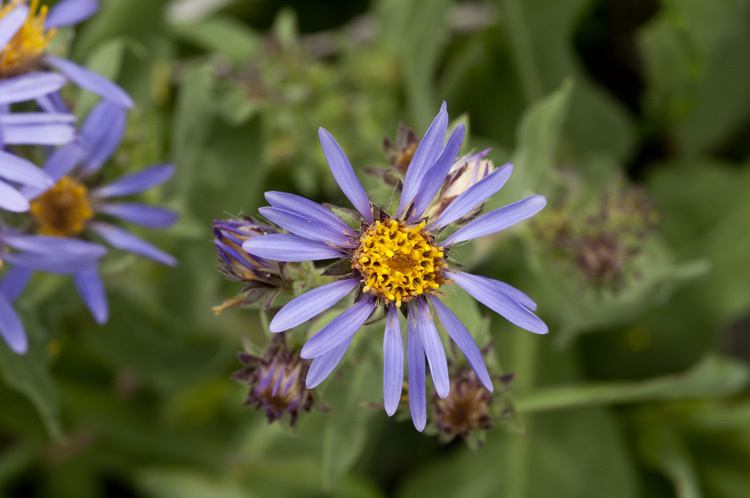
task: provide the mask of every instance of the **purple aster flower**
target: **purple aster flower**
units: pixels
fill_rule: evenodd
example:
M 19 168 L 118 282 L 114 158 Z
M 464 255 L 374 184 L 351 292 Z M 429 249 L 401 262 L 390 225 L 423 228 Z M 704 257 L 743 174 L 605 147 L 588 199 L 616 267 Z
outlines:
M 441 240 L 440 233 L 447 226 L 466 216 L 503 186 L 511 174 L 512 165 L 506 164 L 462 192 L 437 216 L 425 217 L 424 213 L 438 192 L 455 160 L 463 140 L 465 126 L 459 125 L 444 144 L 448 121 L 447 109 L 444 104 L 414 153 L 406 173 L 397 212 L 392 216 L 371 203 L 342 149 L 325 129 L 318 130 L 322 146 L 334 178 L 360 215 L 359 230 L 351 228 L 324 206 L 291 194 L 267 191 L 266 198 L 271 206 L 259 210 L 263 216 L 291 233 L 266 235 L 250 239 L 243 243 L 243 249 L 254 256 L 279 261 L 307 261 L 339 258 L 351 261 L 352 272 L 338 280 L 309 291 L 292 300 L 277 313 L 270 324 L 271 332 L 281 332 L 292 328 L 329 309 L 356 289 L 355 303 L 308 340 L 302 349 L 301 356 L 313 360 L 307 379 L 307 388 L 313 388 L 325 379 L 340 361 L 355 334 L 380 304 L 384 305 L 386 320 L 384 339 L 384 398 L 386 413 L 395 413 L 402 390 L 404 351 L 399 310 L 405 304 L 407 319 L 406 355 L 408 364 L 409 402 L 414 426 L 421 431 L 426 422 L 425 356 L 439 397 L 446 398 L 450 389 L 446 356 L 434 322 L 435 314 L 463 354 L 483 385 L 491 392 L 492 383 L 478 346 L 466 328 L 438 296 L 442 286 L 456 284 L 476 299 L 518 326 L 539 334 L 548 333 L 547 325 L 533 313 L 537 306 L 525 293 L 505 283 L 453 269 L 447 263 L 446 257 L 454 245 L 503 230 L 535 214 L 546 205 L 544 196 L 533 196 L 480 216 Z
M 46 54 L 46 48 L 56 32 L 56 28 L 78 23 L 93 15 L 98 8 L 98 2 L 91 0 L 62 0 L 48 13 L 47 6 L 39 6 L 39 0 L 32 0 L 30 5 L 26 5 L 26 0 L 16 0 L 0 8 L 0 80 L 45 68 L 55 68 L 80 87 L 126 108 L 133 107 L 132 99 L 116 84 L 104 77 L 66 59 Z
M 69 142 L 74 136 L 73 116 L 66 114 L 22 113 L 12 114 L 5 112 L 10 104 L 42 97 L 61 88 L 67 82 L 63 76 L 53 73 L 30 73 L 0 81 L 0 209 L 16 212 L 24 212 L 29 210 L 28 200 L 17 190 L 17 186 L 22 185 L 38 188 L 47 188 L 53 185 L 53 180 L 33 163 L 4 149 L 6 144 L 26 144 L 57 145 Z
M 134 202 L 119 201 L 119 198 L 141 193 L 168 180 L 175 172 L 174 166 L 170 164 L 155 165 L 125 176 L 103 185 L 92 185 L 93 177 L 119 146 L 125 130 L 126 110 L 110 101 L 102 100 L 91 112 L 84 123 L 76 140 L 56 150 L 49 155 L 43 169 L 56 182 L 52 188 L 46 189 L 23 187 L 22 192 L 30 202 L 30 211 L 38 234 L 56 237 L 74 237 L 87 232 L 95 233 L 113 247 L 135 253 L 167 265 L 176 265 L 176 259 L 126 230 L 100 217 L 113 218 L 151 228 L 167 228 L 176 222 L 177 214 L 170 210 Z M 108 317 L 108 308 L 103 286 L 95 266 L 73 274 L 77 289 L 98 323 L 105 323 Z
M 13 302 L 19 297 L 35 270 L 53 273 L 70 274 L 88 271 L 96 266 L 97 262 L 106 252 L 106 248 L 90 242 L 37 235 L 26 235 L 0 228 L 0 271 L 5 273 L 0 281 L 0 335 L 14 353 L 24 354 L 29 344 L 21 321 L 13 307 Z

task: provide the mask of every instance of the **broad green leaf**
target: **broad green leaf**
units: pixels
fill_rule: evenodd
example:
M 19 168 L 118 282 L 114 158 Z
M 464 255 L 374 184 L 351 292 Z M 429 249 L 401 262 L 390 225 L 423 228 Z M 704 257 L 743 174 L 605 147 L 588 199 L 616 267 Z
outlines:
M 171 25 L 171 31 L 176 37 L 184 39 L 194 43 L 208 51 L 217 53 L 230 59 L 237 64 L 246 64 L 256 55 L 261 45 L 260 37 L 246 25 L 233 18 L 220 15 L 216 15 L 193 22 L 175 24 Z
M 202 473 L 190 468 L 168 468 L 148 467 L 138 472 L 135 477 L 136 485 L 148 496 L 154 498 L 170 498 L 178 496 L 182 498 L 250 498 L 257 496 L 238 483 L 228 479 L 221 479 L 209 474 Z

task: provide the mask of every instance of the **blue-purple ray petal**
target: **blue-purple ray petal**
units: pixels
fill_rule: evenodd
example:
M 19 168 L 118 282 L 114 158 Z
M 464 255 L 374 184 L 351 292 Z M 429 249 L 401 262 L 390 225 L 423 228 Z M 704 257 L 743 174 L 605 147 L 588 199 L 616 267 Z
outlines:
M 301 358 L 314 358 L 326 353 L 351 338 L 370 316 L 375 308 L 376 300 L 373 296 L 366 296 L 356 304 L 341 313 L 306 342 L 300 353 Z
M 27 268 L 25 268 L 14 266 L 6 271 L 0 283 L 0 294 L 4 295 L 11 303 L 18 298 L 26 287 L 34 271 Z
M 2 294 L 0 294 L 0 334 L 10 349 L 17 354 L 25 354 L 28 348 L 28 341 L 23 326 L 19 317 L 13 308 L 9 300 Z
M 107 299 L 102 281 L 99 275 L 98 269 L 94 266 L 74 274 L 74 280 L 78 293 L 91 312 L 92 316 L 100 326 L 107 322 L 109 312 Z
M 111 224 L 100 222 L 90 222 L 89 227 L 114 247 L 123 250 L 139 254 L 155 261 L 171 266 L 175 266 L 177 262 L 174 257 L 159 249 L 149 243 L 125 230 Z
M 171 164 L 159 164 L 144 169 L 138 172 L 124 176 L 110 183 L 92 191 L 92 195 L 98 198 L 103 198 L 120 197 L 134 194 L 142 192 L 167 181 L 175 174 L 175 167 Z
M 126 203 L 102 203 L 97 206 L 97 212 L 108 214 L 132 223 L 152 228 L 167 228 L 171 226 L 176 222 L 178 218 L 177 214 L 169 209 L 137 203 Z
M 540 211 L 546 204 L 546 197 L 539 195 L 535 195 L 508 205 L 502 208 L 497 209 L 483 215 L 470 222 L 445 240 L 441 245 L 446 246 L 456 243 L 473 239 L 495 233 L 511 226 L 532 216 Z
M 30 145 L 60 145 L 70 142 L 74 137 L 75 132 L 73 124 L 75 119 L 72 115 L 62 114 L 36 113 L 16 113 L 14 114 L 0 114 L 0 124 L 3 143 L 7 144 Z
M 25 196 L 23 195 L 12 186 L 0 180 L 0 209 L 19 213 L 28 211 L 30 207 L 29 203 Z
M 504 317 L 509 321 L 522 328 L 538 334 L 545 334 L 549 331 L 546 324 L 527 308 L 517 302 L 485 280 L 474 275 L 458 271 L 451 271 L 450 277 L 458 285 L 478 301 Z
M 451 310 L 438 298 L 429 297 L 430 301 L 435 309 L 446 331 L 462 352 L 478 378 L 487 390 L 493 393 L 493 387 L 491 379 L 485 364 L 480 350 L 474 339 L 466 328 Z
M 54 183 L 53 179 L 46 173 L 34 164 L 27 160 L 10 153 L 0 150 L 0 178 L 24 185 L 46 188 L 51 187 Z
M 78 143 L 74 141 L 55 150 L 49 155 L 43 169 L 45 173 L 51 177 L 54 183 L 56 183 L 65 176 L 69 174 L 79 163 L 83 155 L 83 151 Z M 25 187 L 20 190 L 29 200 L 33 200 L 48 189 L 43 189 L 31 187 Z
M 351 236 L 356 236 L 356 232 L 343 222 L 339 217 L 322 205 L 318 203 L 297 195 L 281 192 L 273 191 L 265 192 L 265 198 L 273 207 L 301 215 L 310 216 L 335 228 L 340 232 L 344 233 Z
M 396 217 L 400 217 L 416 196 L 428 171 L 434 164 L 441 151 L 447 129 L 448 119 L 445 102 L 431 124 L 418 146 L 410 163 L 406 173 L 402 192 Z
M 29 7 L 23 4 L 19 4 L 11 11 L 4 16 L 0 21 L 0 47 L 4 47 L 15 35 L 27 19 L 29 12 Z
M 85 158 L 80 172 L 81 176 L 87 176 L 99 170 L 102 165 L 109 159 L 121 143 L 125 130 L 127 111 L 121 106 L 103 99 L 89 114 L 81 129 L 80 136 L 81 144 L 85 151 Z
M 419 298 L 416 305 L 410 305 L 409 310 L 410 315 L 416 307 L 417 311 L 417 327 L 419 334 L 421 343 L 427 357 L 434 386 L 439 397 L 444 399 L 450 393 L 450 382 L 447 365 L 447 360 L 443 346 L 434 324 L 433 318 L 425 299 Z
M 398 406 L 401 396 L 403 384 L 404 370 L 404 348 L 397 306 L 389 306 L 388 311 L 383 344 L 384 365 L 383 378 L 383 392 L 385 412 L 391 417 L 395 412 Z
M 374 221 L 371 206 L 367 195 L 362 185 L 355 174 L 347 157 L 339 145 L 330 133 L 323 128 L 319 128 L 319 136 L 323 151 L 332 173 L 336 181 L 345 195 L 356 209 L 365 219 L 371 225 Z
M 62 0 L 55 5 L 49 12 L 45 21 L 45 29 L 64 27 L 77 24 L 86 20 L 96 13 L 99 7 L 99 2 L 96 0 Z
M 326 284 L 311 290 L 295 298 L 288 303 L 275 315 L 270 324 L 270 331 L 274 333 L 286 331 L 298 325 L 331 308 L 359 285 L 359 278 L 350 278 Z
M 433 224 L 429 228 L 430 232 L 445 226 L 469 214 L 479 205 L 501 189 L 510 177 L 514 167 L 511 163 L 507 163 L 490 174 L 478 182 L 456 197 L 448 206 Z
M 455 128 L 433 166 L 424 177 L 415 199 L 414 209 L 410 217 L 411 220 L 419 219 L 424 211 L 432 201 L 446 177 L 451 167 L 455 161 L 458 153 L 462 145 L 465 133 L 465 128 L 462 122 Z
M 338 364 L 351 343 L 353 335 L 330 351 L 314 359 L 306 376 L 306 388 L 311 389 L 316 387 L 324 380 L 325 380 Z
M 102 257 L 106 254 L 106 248 L 98 244 L 76 239 L 72 239 L 41 235 L 28 235 L 4 232 L 0 232 L 0 239 L 6 245 L 19 251 L 31 253 L 35 255 L 43 255 L 64 261 L 87 260 L 92 261 Z M 3 258 L 9 255 L 4 254 Z
M 427 415 L 426 414 L 426 388 L 425 365 L 425 356 L 417 328 L 416 317 L 410 314 L 407 320 L 408 324 L 407 343 L 406 354 L 407 356 L 408 376 L 409 403 L 411 415 L 415 428 L 420 432 L 425 428 Z
M 312 261 L 346 257 L 340 250 L 321 242 L 311 240 L 291 234 L 269 234 L 249 239 L 243 243 L 242 248 L 252 255 L 259 257 L 277 261 L 293 262 Z
M 320 221 L 313 215 L 305 215 L 297 214 L 277 208 L 269 207 L 260 207 L 259 212 L 262 216 L 284 229 L 295 234 L 308 239 L 340 247 L 348 248 L 352 248 L 356 247 L 356 243 L 335 227 L 329 225 L 324 221 Z
M 85 270 L 95 264 L 93 260 L 87 259 L 76 260 L 72 259 L 68 260 L 28 253 L 10 253 L 3 255 L 3 262 L 16 266 L 49 273 L 64 274 L 73 274 L 79 271 Z
M 78 86 L 128 109 L 133 107 L 133 102 L 129 95 L 121 88 L 116 84 L 105 77 L 101 75 L 65 59 L 48 55 L 43 59 L 46 63 L 60 71 Z
M 55 92 L 36 98 L 36 100 L 43 111 L 49 113 L 56 113 L 69 114 L 70 111 L 62 98 L 59 94 L 59 92 Z
M 537 304 L 527 295 L 518 289 L 504 282 L 492 279 L 479 275 L 474 275 L 472 276 L 482 280 L 489 285 L 494 287 L 497 291 L 505 294 L 529 310 L 534 311 L 537 309 Z
M 0 81 L 0 105 L 26 101 L 37 98 L 58 90 L 64 86 L 67 80 L 61 75 L 56 73 L 36 72 L 14 77 Z

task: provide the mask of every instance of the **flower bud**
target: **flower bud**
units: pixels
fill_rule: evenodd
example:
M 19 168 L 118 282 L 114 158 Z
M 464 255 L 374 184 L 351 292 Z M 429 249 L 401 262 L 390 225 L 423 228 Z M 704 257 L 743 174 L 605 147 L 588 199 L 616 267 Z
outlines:
M 426 210 L 423 216 L 436 217 L 440 215 L 456 197 L 483 179 L 495 170 L 494 164 L 490 159 L 485 159 L 490 150 L 489 148 L 478 153 L 458 157 L 451 167 L 438 195 Z M 483 203 L 456 223 L 461 223 L 475 216 L 482 211 Z
M 494 400 L 493 395 L 482 384 L 470 368 L 463 368 L 451 381 L 450 392 L 446 398 L 441 399 L 434 393 L 430 400 L 433 410 L 435 424 L 439 432 L 450 439 L 456 436 L 467 437 L 474 429 L 489 430 L 492 426 L 491 406 Z
M 300 358 L 298 349 L 292 349 L 286 344 L 285 335 L 281 333 L 276 336 L 260 357 L 253 356 L 248 353 L 239 353 L 238 357 L 244 368 L 233 373 L 232 377 L 239 382 L 248 385 L 250 389 L 245 405 L 253 406 L 256 410 L 263 410 L 270 423 L 281 419 L 286 412 L 290 414 L 290 426 L 294 426 L 301 410 L 309 412 L 315 402 L 312 391 L 307 389 L 305 383 L 309 366 L 308 361 Z

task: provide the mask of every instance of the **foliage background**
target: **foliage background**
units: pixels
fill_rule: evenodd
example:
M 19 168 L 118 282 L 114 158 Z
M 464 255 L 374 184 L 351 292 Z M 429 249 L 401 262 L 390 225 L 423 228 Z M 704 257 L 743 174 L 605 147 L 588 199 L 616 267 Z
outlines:
M 138 167 L 168 159 L 179 167 L 174 181 L 155 196 L 182 214 L 178 227 L 150 239 L 179 257 L 179 266 L 172 270 L 129 256 L 113 258 L 103 268 L 112 308 L 109 325 L 97 328 L 64 279 L 38 279 L 18 305 L 31 337 L 31 352 L 16 358 L 0 343 L 0 496 L 88 497 L 479 496 L 532 497 L 745 496 L 750 486 L 750 401 L 747 388 L 750 353 L 750 148 L 750 3 L 746 0 L 507 0 L 467 2 L 400 0 L 329 2 L 102 0 L 102 9 L 70 39 L 71 58 L 118 80 L 136 100 L 125 144 L 115 161 L 123 167 Z M 594 289 L 567 265 L 551 257 L 534 231 L 523 229 L 466 250 L 472 268 L 520 287 L 539 302 L 539 314 L 551 326 L 549 336 L 532 336 L 478 306 L 461 301 L 462 318 L 475 330 L 487 329 L 504 370 L 516 373 L 512 388 L 518 420 L 489 434 L 485 446 L 474 452 L 459 439 L 447 445 L 415 431 L 408 420 L 389 420 L 381 409 L 359 406 L 381 399 L 378 339 L 344 375 L 334 375 L 322 387 L 331 412 L 304 415 L 294 432 L 243 406 L 245 389 L 229 379 L 244 337 L 264 339 L 258 311 L 233 309 L 215 317 L 210 308 L 239 290 L 216 273 L 216 254 L 210 241 L 212 220 L 257 211 L 264 190 L 287 190 L 319 200 L 341 200 L 317 142 L 316 127 L 325 126 L 342 143 L 356 169 L 384 163 L 381 138 L 394 135 L 399 119 L 421 133 L 444 99 L 454 117 L 464 114 L 471 127 L 467 150 L 491 146 L 497 165 L 512 158 L 517 172 L 492 206 L 535 192 L 551 198 L 546 212 L 581 213 L 567 198 L 595 200 L 615 181 L 643 185 L 661 217 L 617 292 Z M 93 102 L 81 98 L 76 113 L 83 116 Z

